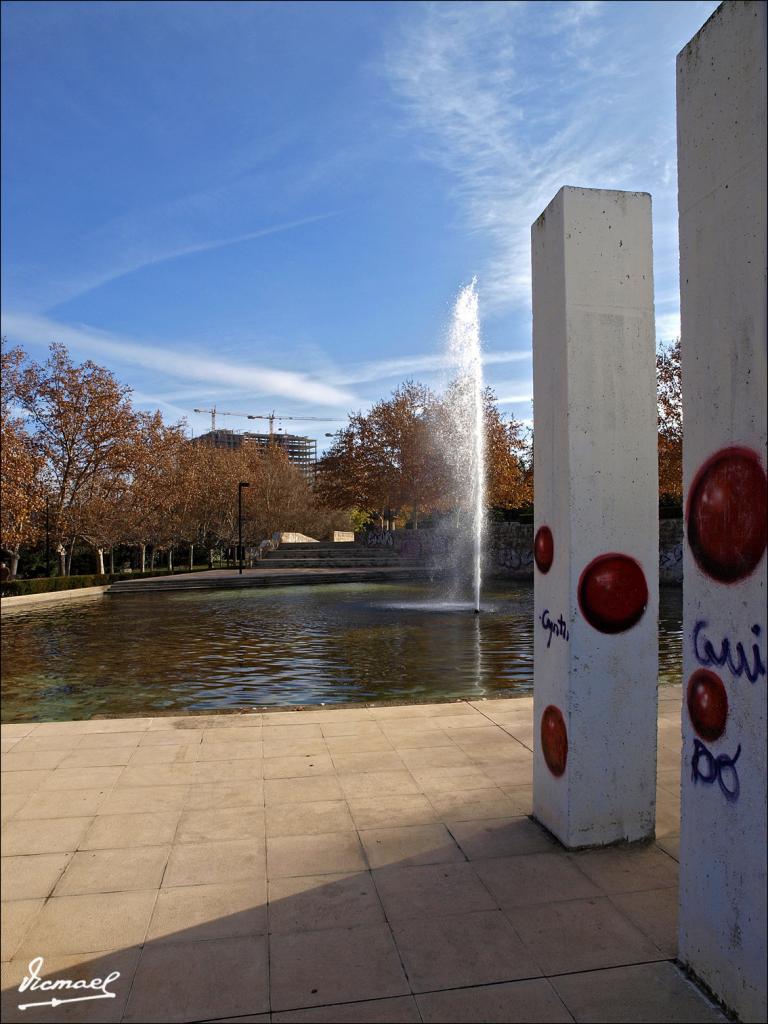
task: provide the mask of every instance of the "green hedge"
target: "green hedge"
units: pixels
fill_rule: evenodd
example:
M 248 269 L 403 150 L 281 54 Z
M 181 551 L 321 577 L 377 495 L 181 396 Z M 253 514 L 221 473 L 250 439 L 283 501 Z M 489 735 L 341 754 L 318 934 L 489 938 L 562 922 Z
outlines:
M 24 580 L 5 581 L 0 586 L 0 596 L 6 597 L 37 594 L 99 586 L 104 586 L 116 581 L 173 575 L 180 575 L 184 573 L 206 571 L 207 565 L 197 566 L 192 570 L 181 568 L 172 572 L 168 568 L 142 572 L 49 577 Z

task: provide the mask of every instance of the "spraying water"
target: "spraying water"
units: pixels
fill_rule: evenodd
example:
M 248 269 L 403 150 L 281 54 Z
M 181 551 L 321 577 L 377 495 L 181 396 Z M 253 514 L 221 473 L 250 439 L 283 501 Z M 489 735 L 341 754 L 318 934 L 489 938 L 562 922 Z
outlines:
M 472 546 L 472 569 L 475 613 L 479 613 L 482 578 L 482 556 L 485 519 L 485 425 L 483 393 L 483 378 L 478 308 L 477 281 L 474 277 L 472 282 L 460 291 L 455 304 L 449 336 L 449 359 L 457 378 L 452 390 L 450 405 L 455 447 L 454 464 L 458 503 L 466 519 Z

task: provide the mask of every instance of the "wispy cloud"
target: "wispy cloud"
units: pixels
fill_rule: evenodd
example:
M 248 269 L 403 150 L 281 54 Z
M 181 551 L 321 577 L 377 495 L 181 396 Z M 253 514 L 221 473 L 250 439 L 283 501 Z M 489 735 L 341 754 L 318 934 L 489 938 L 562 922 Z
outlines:
M 364 362 L 350 367 L 334 374 L 335 381 L 339 384 L 363 383 L 397 378 L 403 379 L 414 373 L 440 373 L 451 369 L 451 361 L 446 353 L 440 354 L 424 354 L 386 360 Z M 530 351 L 500 351 L 483 353 L 483 364 L 488 365 L 530 361 L 531 357 Z
M 606 38 L 605 6 L 595 3 L 503 4 L 481 3 L 413 5 L 406 26 L 386 50 L 385 73 L 402 104 L 423 156 L 446 170 L 455 201 L 470 230 L 490 240 L 490 256 L 482 274 L 484 307 L 497 311 L 508 307 L 528 308 L 530 301 L 530 226 L 563 184 L 609 188 L 675 189 L 669 154 L 674 151 L 673 120 L 664 134 L 656 130 L 656 113 L 649 107 L 646 68 L 617 38 Z
M 102 267 L 93 267 L 62 284 L 48 300 L 52 308 L 79 297 L 103 285 L 119 279 L 137 271 L 183 257 L 216 250 L 291 230 L 327 219 L 336 215 L 335 210 L 307 217 L 275 224 L 250 232 L 229 237 L 211 239 L 172 245 L 162 239 L 124 251 L 115 243 L 111 251 L 113 261 Z M 122 253 L 122 257 L 115 260 L 114 253 Z
M 157 346 L 99 331 L 87 326 L 61 323 L 42 316 L 10 313 L 2 317 L 2 331 L 13 342 L 41 345 L 58 340 L 76 351 L 99 355 L 161 373 L 170 381 L 183 379 L 197 381 L 209 385 L 229 385 L 254 395 L 274 395 L 305 403 L 345 409 L 356 402 L 355 396 L 348 391 L 301 373 L 253 365 L 237 365 L 188 350 L 176 350 Z

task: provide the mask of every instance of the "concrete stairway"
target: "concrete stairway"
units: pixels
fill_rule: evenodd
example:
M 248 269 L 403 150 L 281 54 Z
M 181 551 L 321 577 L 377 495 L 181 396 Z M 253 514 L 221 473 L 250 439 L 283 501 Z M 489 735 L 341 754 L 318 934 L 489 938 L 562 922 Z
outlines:
M 417 560 L 402 557 L 392 547 L 368 547 L 359 543 L 322 541 L 314 543 L 303 542 L 281 544 L 277 550 L 267 552 L 260 564 L 264 568 L 274 569 L 345 568 L 379 568 L 384 566 L 401 567 L 421 565 Z

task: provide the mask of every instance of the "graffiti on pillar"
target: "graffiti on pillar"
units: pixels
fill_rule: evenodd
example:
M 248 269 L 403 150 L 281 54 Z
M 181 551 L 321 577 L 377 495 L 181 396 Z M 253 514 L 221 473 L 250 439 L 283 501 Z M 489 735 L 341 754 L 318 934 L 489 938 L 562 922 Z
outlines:
M 740 785 L 736 765 L 742 750 L 740 743 L 733 758 L 723 752 L 715 756 L 703 741 L 714 742 L 720 739 L 725 733 L 728 715 L 728 700 L 726 688 L 721 678 L 709 669 L 698 669 L 692 674 L 687 687 L 687 709 L 693 728 L 700 738 L 694 738 L 691 765 L 691 776 L 694 784 L 701 782 L 706 785 L 713 785 L 716 781 L 726 799 L 732 802 L 738 800 Z
M 554 776 L 559 777 L 565 773 L 568 751 L 568 741 L 566 725 L 561 711 L 555 705 L 549 705 L 543 712 L 541 722 L 541 743 L 543 755 L 548 768 Z
M 701 738 L 710 742 L 718 739 L 724 734 L 728 713 L 728 701 L 726 689 L 721 679 L 713 672 L 706 669 L 698 669 L 690 678 L 687 689 L 687 707 L 694 729 Z
M 706 668 L 711 666 L 724 667 L 737 679 L 744 674 L 750 683 L 755 683 L 761 676 L 766 676 L 766 664 L 760 649 L 759 642 L 761 627 L 756 622 L 751 628 L 751 632 L 756 642 L 752 643 L 751 657 L 747 654 L 743 643 L 739 640 L 734 646 L 732 638 L 726 636 L 721 639 L 719 653 L 705 632 L 708 626 L 707 620 L 701 619 L 696 621 L 693 632 L 693 647 L 694 655 L 699 664 Z
M 641 619 L 647 607 L 649 594 L 645 575 L 639 563 L 628 555 L 617 553 L 606 553 L 595 558 L 582 572 L 578 587 L 578 601 L 583 616 L 592 627 L 605 634 L 616 634 L 629 630 Z
M 551 645 L 553 636 L 559 637 L 569 642 L 570 636 L 566 621 L 561 613 L 557 620 L 551 619 L 549 609 L 544 609 L 539 619 L 544 630 L 549 632 L 547 646 L 547 650 Z
M 536 565 L 540 572 L 546 574 L 552 566 L 554 555 L 554 544 L 552 531 L 548 526 L 544 525 L 538 529 L 534 542 L 534 556 Z
M 692 779 L 694 783 L 700 782 L 711 785 L 717 782 L 723 794 L 728 801 L 734 802 L 739 798 L 740 786 L 736 765 L 742 749 L 740 743 L 733 758 L 725 754 L 713 755 L 703 742 L 698 739 L 694 738 L 694 751 L 692 759 Z M 705 765 L 702 771 L 702 761 Z
M 760 562 L 766 548 L 768 499 L 766 473 L 756 452 L 744 447 L 728 447 L 719 451 L 706 460 L 696 474 L 690 488 L 686 509 L 688 543 L 699 568 L 712 579 L 724 583 L 738 582 L 751 574 Z

